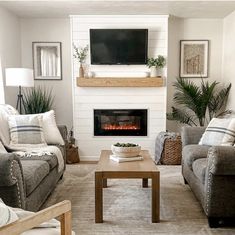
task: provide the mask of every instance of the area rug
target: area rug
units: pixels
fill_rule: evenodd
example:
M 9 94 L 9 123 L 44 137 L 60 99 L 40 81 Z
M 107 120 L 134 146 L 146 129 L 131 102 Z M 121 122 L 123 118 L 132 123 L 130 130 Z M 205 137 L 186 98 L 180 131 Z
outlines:
M 104 209 L 103 213 L 104 219 L 104 223 L 100 224 L 96 224 L 94 220 L 94 176 L 95 164 L 79 164 L 75 165 L 68 165 L 64 177 L 59 183 L 57 187 L 48 200 L 45 206 L 49 206 L 66 199 L 71 201 L 72 205 L 72 221 L 73 229 L 77 235 L 111 235 L 115 234 L 120 235 L 177 235 L 229 235 L 235 234 L 235 228 L 228 228 L 210 229 L 207 223 L 207 219 L 200 205 L 195 198 L 188 185 L 184 185 L 180 166 L 159 166 L 161 179 L 160 180 L 161 184 L 160 201 L 161 206 L 160 213 L 161 223 L 151 223 L 151 188 L 142 188 L 141 180 L 132 179 L 124 180 L 108 180 L 108 188 L 104 190 Z

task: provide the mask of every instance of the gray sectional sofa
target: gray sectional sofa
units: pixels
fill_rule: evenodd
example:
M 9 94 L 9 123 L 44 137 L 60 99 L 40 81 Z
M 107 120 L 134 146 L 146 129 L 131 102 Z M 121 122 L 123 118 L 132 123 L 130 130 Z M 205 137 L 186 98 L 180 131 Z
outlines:
M 216 227 L 230 224 L 234 225 L 235 219 L 235 147 L 231 146 L 204 146 L 198 145 L 198 143 L 205 129 L 206 128 L 194 127 L 184 127 L 182 130 L 182 142 L 183 146 L 182 159 L 182 173 L 186 183 L 188 183 L 193 192 L 201 204 L 208 219 L 209 227 Z
M 59 173 L 57 168 L 58 162 L 56 155 L 48 156 L 49 155 L 42 156 L 24 157 L 20 157 L 20 158 L 13 153 L 0 153 L 0 196 L 6 204 L 13 207 L 17 207 L 25 209 L 31 211 L 38 211 L 52 191 L 53 191 L 57 184 L 60 178 L 62 178 L 65 169 Z M 65 126 L 58 126 L 61 134 L 66 144 L 67 134 L 67 130 Z M 62 152 L 65 163 L 66 155 L 65 146 L 59 146 Z

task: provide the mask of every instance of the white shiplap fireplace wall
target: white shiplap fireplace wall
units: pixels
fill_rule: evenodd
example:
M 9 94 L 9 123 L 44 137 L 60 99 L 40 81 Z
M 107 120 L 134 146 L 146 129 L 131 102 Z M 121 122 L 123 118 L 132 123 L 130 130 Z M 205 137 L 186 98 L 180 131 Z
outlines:
M 81 160 L 97 160 L 102 149 L 110 149 L 111 144 L 117 142 L 132 142 L 140 144 L 143 149 L 149 149 L 153 157 L 155 139 L 158 133 L 166 129 L 166 87 L 145 88 L 119 87 L 121 88 L 109 87 L 104 87 L 100 88 L 96 87 L 77 87 L 76 82 L 76 77 L 78 74 L 78 63 L 74 59 L 73 64 L 73 108 L 74 132 L 79 148 Z M 129 29 L 139 28 L 148 29 L 148 57 L 155 57 L 160 54 L 167 57 L 168 33 L 168 16 L 148 15 L 81 15 L 71 16 L 71 25 L 72 41 L 75 45 L 84 46 L 89 45 L 89 30 L 94 28 L 111 29 L 118 28 L 120 29 L 124 28 Z M 148 137 L 95 137 L 93 130 L 93 109 L 148 109 Z M 131 77 L 136 76 L 141 77 L 145 76 L 148 71 L 147 67 L 143 65 L 90 65 L 90 57 L 88 57 L 87 62 L 91 71 L 98 77 L 125 77 Z M 167 78 L 167 69 L 164 70 L 165 76 Z

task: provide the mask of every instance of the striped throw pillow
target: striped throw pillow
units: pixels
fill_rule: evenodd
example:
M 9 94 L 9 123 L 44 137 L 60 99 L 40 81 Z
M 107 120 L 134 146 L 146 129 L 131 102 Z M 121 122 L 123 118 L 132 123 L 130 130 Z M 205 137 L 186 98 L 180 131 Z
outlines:
M 230 146 L 234 145 L 235 139 L 235 118 L 225 119 L 213 118 L 210 122 L 205 131 L 199 143 L 199 145 L 204 145 L 217 146 L 219 145 Z
M 10 133 L 10 145 L 29 144 L 46 144 L 45 140 L 42 125 L 42 116 L 40 115 L 11 115 L 8 117 L 8 121 Z

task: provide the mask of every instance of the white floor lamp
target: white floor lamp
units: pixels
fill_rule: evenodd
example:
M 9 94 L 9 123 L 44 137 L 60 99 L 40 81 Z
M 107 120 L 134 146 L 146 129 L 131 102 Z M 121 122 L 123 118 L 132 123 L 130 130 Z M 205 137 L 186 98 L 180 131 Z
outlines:
M 24 103 L 24 101 L 22 91 L 22 87 L 33 87 L 34 85 L 33 69 L 21 68 L 8 68 L 5 70 L 6 74 L 6 86 L 10 86 L 19 87 L 19 91 L 18 95 L 16 109 L 20 112 L 18 113 L 22 114 L 22 106 Z

